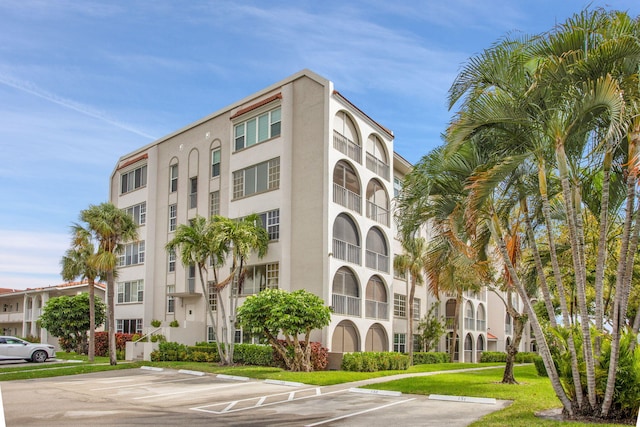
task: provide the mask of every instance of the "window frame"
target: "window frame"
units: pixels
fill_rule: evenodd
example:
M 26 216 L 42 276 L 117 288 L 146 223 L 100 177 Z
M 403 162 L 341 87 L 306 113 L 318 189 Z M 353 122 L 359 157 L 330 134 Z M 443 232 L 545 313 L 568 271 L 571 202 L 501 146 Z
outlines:
M 136 225 L 141 226 L 146 225 L 146 201 L 139 203 L 122 209 L 125 213 L 131 217 Z M 136 210 L 138 211 L 136 214 Z
M 219 177 L 221 174 L 221 150 L 220 148 L 216 148 L 211 150 L 211 178 Z
M 233 130 L 233 152 L 240 151 L 267 141 L 280 136 L 282 132 L 282 114 L 281 105 L 251 117 L 235 124 Z M 266 135 L 261 136 L 261 130 L 266 130 Z M 249 137 L 250 133 L 254 133 L 250 141 Z M 260 127 L 263 122 L 267 128 Z M 264 122 L 260 121 L 264 118 Z
M 178 188 L 178 176 L 179 171 L 177 162 L 174 164 L 170 165 L 169 170 L 170 168 L 170 172 L 169 174 L 170 178 L 169 187 L 169 192 L 172 193 L 176 192 Z
M 270 159 L 233 172 L 232 187 L 233 200 L 234 200 L 278 189 L 280 182 L 280 157 Z M 251 178 L 253 178 L 253 183 L 252 187 L 247 187 Z M 261 179 L 265 179 L 263 185 L 261 185 Z
M 189 192 L 189 209 L 193 209 L 197 208 L 198 183 L 198 178 L 197 176 L 193 176 L 192 178 L 191 176 L 189 183 L 190 183 Z
M 169 205 L 168 216 L 168 232 L 172 232 L 176 231 L 177 227 L 177 204 L 174 203 Z
M 394 293 L 394 317 L 403 318 L 407 318 L 407 299 L 406 295 L 401 294 L 397 293 Z
M 127 194 L 136 190 L 146 187 L 147 183 L 147 165 L 146 163 L 135 168 L 129 169 L 125 172 L 120 172 L 120 195 Z M 139 176 L 135 175 L 139 174 Z
M 116 303 L 121 304 L 144 303 L 144 279 L 139 280 L 135 280 L 129 281 L 118 282 L 116 288 Z
M 117 267 L 125 267 L 144 264 L 145 258 L 145 241 L 141 240 L 123 245 L 122 252 L 118 256 Z

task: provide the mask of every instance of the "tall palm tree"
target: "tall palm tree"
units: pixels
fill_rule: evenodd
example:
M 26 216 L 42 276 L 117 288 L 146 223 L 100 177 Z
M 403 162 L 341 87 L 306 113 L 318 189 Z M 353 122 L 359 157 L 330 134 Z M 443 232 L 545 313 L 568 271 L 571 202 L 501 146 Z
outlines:
M 78 277 L 82 280 L 86 279 L 88 284 L 89 302 L 89 337 L 88 360 L 94 362 L 95 350 L 95 281 L 99 274 L 98 270 L 95 267 L 96 254 L 94 245 L 92 241 L 90 232 L 76 223 L 72 228 L 72 239 L 71 246 L 65 253 L 61 261 L 61 274 L 64 281 L 71 281 Z
M 85 229 L 90 232 L 99 246 L 95 258 L 95 268 L 106 275 L 107 283 L 107 324 L 109 340 L 109 356 L 111 365 L 117 365 L 115 332 L 114 301 L 115 286 L 114 286 L 117 263 L 117 254 L 122 251 L 122 244 L 138 239 L 138 233 L 137 226 L 131 216 L 121 210 L 111 203 L 107 202 L 97 205 L 91 205 L 86 209 L 81 211 L 80 216 L 81 221 L 85 223 Z
M 424 284 L 424 276 L 427 260 L 427 246 L 426 241 L 422 236 L 407 240 L 402 240 L 403 253 L 399 254 L 394 257 L 394 270 L 404 272 L 406 279 L 410 283 L 408 299 L 407 320 L 407 340 L 409 360 L 409 364 L 413 365 L 413 334 L 414 302 L 416 286 Z

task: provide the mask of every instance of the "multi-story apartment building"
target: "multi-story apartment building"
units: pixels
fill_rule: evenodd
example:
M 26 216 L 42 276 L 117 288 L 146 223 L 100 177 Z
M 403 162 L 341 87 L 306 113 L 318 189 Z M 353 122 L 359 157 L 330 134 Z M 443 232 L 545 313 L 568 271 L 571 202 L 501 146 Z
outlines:
M 120 259 L 117 288 L 116 323 L 119 332 L 149 332 L 151 320 L 161 320 L 168 339 L 188 343 L 213 339 L 215 334 L 205 317 L 208 304 L 216 308 L 215 296 L 201 290 L 195 267 L 182 265 L 178 257 L 164 249 L 177 227 L 196 217 L 218 214 L 232 219 L 258 212 L 271 240 L 266 257 L 249 261 L 242 297 L 271 286 L 291 291 L 303 288 L 323 298 L 333 309 L 331 324 L 313 337 L 334 352 L 406 350 L 406 282 L 393 276 L 393 256 L 399 249 L 391 208 L 392 200 L 411 164 L 393 151 L 394 135 L 335 90 L 332 82 L 306 69 L 120 158 L 111 176 L 110 201 L 131 213 L 139 226 L 139 241 L 129 243 Z M 417 293 L 418 318 L 424 314 L 435 299 L 422 286 Z M 171 320 L 178 320 L 179 328 L 166 328 Z M 241 330 L 237 330 L 236 340 L 248 339 Z
M 47 301 L 52 298 L 62 296 L 71 296 L 88 291 L 88 284 L 86 280 L 79 282 L 70 282 L 48 287 L 34 288 L 24 290 L 0 289 L 0 329 L 4 335 L 12 335 L 20 337 L 32 336 L 39 338 L 41 343 L 47 343 L 59 347 L 57 338 L 50 335 L 46 329 L 40 327 L 38 320 Z M 97 283 L 94 288 L 96 297 L 104 301 L 105 291 L 105 284 Z

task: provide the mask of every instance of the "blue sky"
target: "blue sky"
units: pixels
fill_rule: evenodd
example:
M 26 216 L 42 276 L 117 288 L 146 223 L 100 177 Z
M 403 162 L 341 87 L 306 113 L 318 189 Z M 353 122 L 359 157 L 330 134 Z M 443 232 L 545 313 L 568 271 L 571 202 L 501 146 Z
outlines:
M 338 91 L 384 126 L 395 131 L 395 150 L 413 163 L 440 143 L 440 137 L 453 113 L 447 110 L 447 91 L 464 62 L 505 35 L 542 33 L 587 6 L 627 11 L 634 16 L 640 15 L 638 0 L 578 1 L 467 0 L 273 1 L 172 1 L 0 0 L 0 199 L 0 288 L 20 289 L 60 284 L 59 261 L 70 242 L 69 228 L 83 208 L 107 200 L 109 178 L 118 157 L 184 126 L 306 67 L 333 81 Z

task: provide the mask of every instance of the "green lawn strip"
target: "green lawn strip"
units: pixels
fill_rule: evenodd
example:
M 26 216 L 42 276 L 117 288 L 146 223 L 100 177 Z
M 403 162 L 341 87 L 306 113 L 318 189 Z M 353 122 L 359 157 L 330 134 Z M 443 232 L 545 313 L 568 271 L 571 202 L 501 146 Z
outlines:
M 83 374 L 105 371 L 136 368 L 142 365 L 137 362 L 133 363 L 120 361 L 117 365 L 112 366 L 108 363 L 95 364 L 62 364 L 50 365 L 35 369 L 29 369 L 29 367 L 24 367 L 24 369 L 18 369 L 10 370 L 0 369 L 0 381 L 7 381 L 44 378 Z
M 571 422 L 564 422 L 541 419 L 535 416 L 537 412 L 561 406 L 552 388 L 548 378 L 538 376 L 533 365 L 515 367 L 515 376 L 519 384 L 515 385 L 500 384 L 503 373 L 502 369 L 478 371 L 472 371 L 461 373 L 446 373 L 432 376 L 416 377 L 369 385 L 364 388 L 398 391 L 403 393 L 428 395 L 433 394 L 495 398 L 501 400 L 509 400 L 513 402 L 509 407 L 486 416 L 472 425 L 477 427 L 498 426 L 520 427 L 539 426 L 604 427 L 623 426 L 619 424 L 602 424 Z

